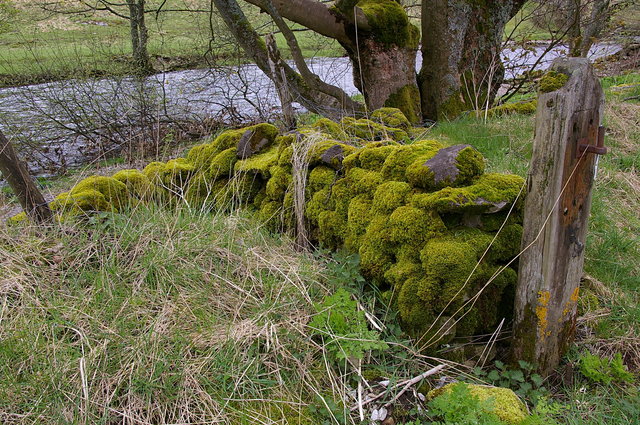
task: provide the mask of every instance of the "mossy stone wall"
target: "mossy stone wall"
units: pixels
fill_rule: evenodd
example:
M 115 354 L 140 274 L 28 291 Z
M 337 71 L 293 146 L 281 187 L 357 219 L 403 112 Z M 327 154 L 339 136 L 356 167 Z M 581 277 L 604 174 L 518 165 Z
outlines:
M 292 133 L 281 134 L 269 123 L 225 132 L 210 142 L 193 147 L 186 156 L 163 163 L 154 161 L 142 170 L 124 170 L 111 177 L 94 176 L 80 182 L 69 192 L 58 196 L 51 206 L 61 216 L 84 214 L 88 211 L 120 211 L 132 204 L 154 200 L 172 203 L 185 202 L 193 208 L 225 209 L 241 206 L 253 209 L 262 220 L 274 230 L 291 232 L 294 228 L 293 147 L 307 146 L 307 175 L 304 212 L 312 242 L 333 250 L 344 249 L 359 254 L 362 274 L 379 288 L 385 298 L 398 309 L 404 329 L 414 338 L 429 337 L 437 331 L 432 325 L 453 318 L 445 333 L 448 337 L 492 331 L 498 320 L 510 313 L 516 275 L 515 269 L 508 267 L 495 276 L 519 251 L 521 232 L 521 202 L 517 199 L 524 180 L 514 175 L 484 173 L 484 157 L 470 145 L 446 146 L 437 140 L 410 140 L 410 122 L 396 109 L 387 108 L 372 114 L 373 120 L 345 118 L 339 124 L 325 119 Z

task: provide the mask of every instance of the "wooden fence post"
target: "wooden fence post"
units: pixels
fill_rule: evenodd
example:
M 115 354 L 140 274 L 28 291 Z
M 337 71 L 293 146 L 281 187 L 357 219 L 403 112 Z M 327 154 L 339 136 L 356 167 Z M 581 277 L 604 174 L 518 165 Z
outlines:
M 12 145 L 0 130 L 0 171 L 11 187 L 18 199 L 23 209 L 30 218 L 39 223 L 51 220 L 52 213 L 43 196 L 32 180 L 26 167 L 18 158 Z
M 536 113 L 535 136 L 525 205 L 522 247 L 524 251 L 519 261 L 518 283 L 516 288 L 513 352 L 513 360 L 524 360 L 535 365 L 541 374 L 547 375 L 556 367 L 574 338 L 579 285 L 582 272 L 588 219 L 590 211 L 591 191 L 595 171 L 596 155 L 607 152 L 603 145 L 603 130 L 600 125 L 604 103 L 603 91 L 588 60 L 580 58 L 562 58 L 554 61 L 551 69 L 569 76 L 567 83 L 558 90 L 540 95 Z

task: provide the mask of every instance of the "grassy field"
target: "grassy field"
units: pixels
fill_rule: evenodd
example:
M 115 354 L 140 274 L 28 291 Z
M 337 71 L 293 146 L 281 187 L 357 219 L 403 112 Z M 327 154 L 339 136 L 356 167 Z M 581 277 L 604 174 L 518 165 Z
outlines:
M 419 375 L 439 361 L 416 352 L 392 313 L 367 286 L 357 271 L 357 258 L 320 251 L 313 254 L 299 253 L 288 236 L 271 234 L 246 211 L 213 214 L 179 207 L 142 206 L 117 214 L 104 213 L 49 229 L 0 226 L 0 422 L 7 424 L 141 424 L 182 423 L 345 424 L 358 422 L 358 411 L 350 411 L 359 383 L 386 377 L 393 383 Z M 447 374 L 453 378 L 505 384 L 519 390 L 538 415 L 541 424 L 633 424 L 640 418 L 640 393 L 636 376 L 640 372 L 640 193 L 640 122 L 640 103 L 630 98 L 640 94 L 640 74 L 634 73 L 602 80 L 607 96 L 605 115 L 607 155 L 601 158 L 594 192 L 585 266 L 584 297 L 576 342 L 553 378 L 541 384 L 525 369 L 508 372 L 499 363 L 486 365 L 483 372 L 461 365 L 452 365 Z M 475 146 L 486 156 L 489 170 L 526 175 L 533 136 L 533 116 L 512 115 L 484 120 L 468 118 L 438 124 L 422 136 Z M 318 303 L 342 287 L 356 295 L 364 309 L 386 319 L 379 335 L 389 348 L 367 352 L 362 361 L 340 361 L 332 347 L 341 335 L 320 335 L 309 323 L 325 309 Z M 626 366 L 636 375 L 635 382 L 596 382 L 579 371 L 587 352 L 611 359 L 618 353 Z M 409 400 L 404 400 L 396 423 L 426 424 Z M 74 183 L 80 174 L 49 186 L 55 193 Z
M 11 1 L 13 12 L 7 16 L 5 25 L 0 30 L 0 86 L 40 80 L 62 78 L 71 75 L 111 75 L 131 72 L 129 60 L 131 51 L 128 21 L 106 11 L 92 11 L 80 13 L 54 13 L 43 9 L 46 2 Z M 166 12 L 146 14 L 146 21 L 149 33 L 149 52 L 158 71 L 182 68 L 194 68 L 233 61 L 236 55 L 237 48 L 226 33 L 223 23 L 214 15 L 211 24 L 206 0 L 172 2 L 165 7 Z M 339 45 L 331 40 L 306 32 L 296 32 L 305 56 L 335 56 L 343 53 Z M 255 9 L 248 8 L 247 12 L 262 34 L 274 30 L 263 25 L 265 18 L 259 15 Z M 81 10 L 77 3 L 69 2 L 64 4 L 65 10 Z M 154 0 L 146 2 L 149 9 L 156 7 L 162 2 Z M 279 46 L 286 46 L 283 37 L 278 33 L 277 39 Z M 283 49 L 285 56 L 289 49 Z

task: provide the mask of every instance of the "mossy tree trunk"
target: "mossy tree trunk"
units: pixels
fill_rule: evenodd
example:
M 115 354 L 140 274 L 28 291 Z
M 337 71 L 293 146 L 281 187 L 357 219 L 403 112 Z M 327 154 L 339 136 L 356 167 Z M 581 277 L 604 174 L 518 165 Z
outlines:
M 271 4 L 281 16 L 305 26 L 318 33 L 337 40 L 345 49 L 353 65 L 355 85 L 364 95 L 367 108 L 372 110 L 385 106 L 392 106 L 401 109 L 412 122 L 417 123 L 421 120 L 419 96 L 415 68 L 417 50 L 419 42 L 419 29 L 410 22 L 406 13 L 400 4 L 392 0 L 345 0 L 336 2 L 332 8 L 316 0 L 271 0 L 270 5 L 264 0 L 246 0 L 268 12 Z
M 420 75 L 416 76 L 416 55 L 420 40 L 420 31 L 409 19 L 405 11 L 397 0 L 337 0 L 331 7 L 318 0 L 244 0 L 271 14 L 270 8 L 275 9 L 279 15 L 327 37 L 335 39 L 345 48 L 354 68 L 354 83 L 364 95 L 367 107 L 371 110 L 386 106 L 398 107 L 415 124 L 426 118 L 435 120 L 459 115 L 462 111 L 483 106 L 494 98 L 505 73 L 499 58 L 504 28 L 506 24 L 524 4 L 526 0 L 508 0 L 495 2 L 476 0 L 423 0 L 422 25 L 422 43 L 423 65 Z
M 422 48 L 423 62 L 419 77 L 422 111 L 425 118 L 435 120 L 454 117 L 466 110 L 482 108 L 492 102 L 504 76 L 504 71 L 500 57 L 504 28 L 506 24 L 524 4 L 523 0 L 490 1 L 468 0 L 422 0 Z

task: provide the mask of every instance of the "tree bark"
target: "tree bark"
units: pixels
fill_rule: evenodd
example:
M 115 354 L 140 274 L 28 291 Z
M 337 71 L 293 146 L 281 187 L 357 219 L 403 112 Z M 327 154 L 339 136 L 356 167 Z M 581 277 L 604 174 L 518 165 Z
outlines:
M 0 130 L 0 171 L 9 184 L 19 201 L 25 213 L 36 222 L 41 223 L 52 220 L 52 213 L 43 196 L 32 180 L 24 163 L 19 160 L 12 145 Z
M 151 73 L 153 68 L 150 62 L 147 48 L 148 34 L 145 21 L 145 0 L 127 0 L 127 4 L 129 11 L 130 34 L 131 36 L 133 60 L 135 65 L 139 72 L 145 75 Z
M 504 28 L 507 22 L 518 12 L 525 2 L 521 0 L 511 0 L 491 2 L 474 2 L 467 0 L 422 0 L 422 51 L 423 61 L 418 80 L 420 87 L 422 111 L 425 118 L 432 120 L 456 117 L 464 110 L 477 109 L 492 102 L 504 77 L 504 71 L 500 56 Z

